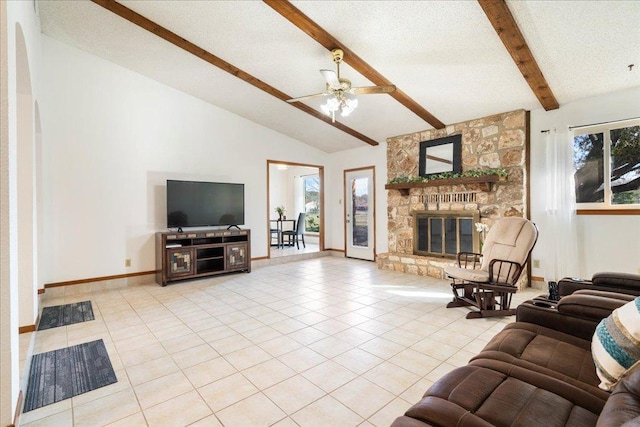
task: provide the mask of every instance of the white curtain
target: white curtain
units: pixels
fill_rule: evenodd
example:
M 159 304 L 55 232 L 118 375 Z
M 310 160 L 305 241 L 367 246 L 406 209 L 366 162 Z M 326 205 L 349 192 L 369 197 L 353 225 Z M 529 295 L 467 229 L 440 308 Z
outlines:
M 545 242 L 544 251 L 541 260 L 546 281 L 556 281 L 564 277 L 580 277 L 577 242 L 576 211 L 573 162 L 573 131 L 558 131 L 554 129 L 546 132 L 545 143 L 546 160 L 545 207 L 546 217 L 544 223 L 544 229 L 540 229 L 541 239 Z

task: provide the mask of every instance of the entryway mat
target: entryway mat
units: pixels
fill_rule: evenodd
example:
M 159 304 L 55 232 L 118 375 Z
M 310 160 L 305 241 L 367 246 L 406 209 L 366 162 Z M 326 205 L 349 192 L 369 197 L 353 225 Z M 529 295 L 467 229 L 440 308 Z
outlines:
M 38 326 L 38 330 L 43 330 L 82 322 L 94 320 L 94 315 L 92 309 L 91 301 L 83 301 L 83 302 L 47 307 L 43 308 L 40 320 Z
M 107 385 L 115 383 L 117 379 L 104 344 L 101 339 L 94 341 L 34 355 L 32 358 L 27 389 L 25 397 L 24 413 Z

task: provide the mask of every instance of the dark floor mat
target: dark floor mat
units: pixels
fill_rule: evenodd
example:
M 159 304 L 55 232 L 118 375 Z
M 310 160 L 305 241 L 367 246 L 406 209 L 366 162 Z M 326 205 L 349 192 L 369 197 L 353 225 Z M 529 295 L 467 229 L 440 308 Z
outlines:
M 43 309 L 38 326 L 38 330 L 43 330 L 68 325 L 87 321 L 94 320 L 94 316 L 92 308 L 91 301 L 85 301 L 81 302 L 43 308 Z
M 24 412 L 39 408 L 113 383 L 118 382 L 102 338 L 98 340 L 44 353 L 36 354 L 32 358 L 27 389 L 25 399 Z

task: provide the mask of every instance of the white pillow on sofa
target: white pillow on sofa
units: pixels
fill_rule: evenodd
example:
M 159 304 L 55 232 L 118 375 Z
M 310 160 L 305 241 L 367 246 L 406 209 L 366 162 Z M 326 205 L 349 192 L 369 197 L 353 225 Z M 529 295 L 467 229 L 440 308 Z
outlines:
M 597 374 L 601 381 L 599 388 L 610 391 L 623 374 L 640 359 L 640 296 L 636 299 L 616 309 L 606 318 L 599 323 L 592 340 L 592 352 Z

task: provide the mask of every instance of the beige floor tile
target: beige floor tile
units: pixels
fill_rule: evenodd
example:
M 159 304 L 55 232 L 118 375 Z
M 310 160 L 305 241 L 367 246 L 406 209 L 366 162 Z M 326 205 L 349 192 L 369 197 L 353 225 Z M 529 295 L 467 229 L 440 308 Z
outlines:
M 251 341 L 241 335 L 233 335 L 228 337 L 209 343 L 212 348 L 216 351 L 222 355 L 225 355 L 236 351 L 245 348 L 255 345 Z
M 259 344 L 262 348 L 271 354 L 272 356 L 277 357 L 289 352 L 297 349 L 303 346 L 300 343 L 293 339 L 286 336 L 282 336 L 277 338 L 269 340 Z
M 126 367 L 137 365 L 158 358 L 163 357 L 168 355 L 167 351 L 164 348 L 158 341 L 145 347 L 124 352 L 118 352 L 122 364 Z
M 184 369 L 183 372 L 191 382 L 195 388 L 199 388 L 203 386 L 214 382 L 220 379 L 234 374 L 238 372 L 227 360 L 222 357 L 215 358 Z
M 297 375 L 264 390 L 264 394 L 266 395 L 283 410 L 288 414 L 292 414 L 324 396 L 325 392 L 308 380 L 300 375 Z
M 333 335 L 334 337 L 351 344 L 357 346 L 365 343 L 375 338 L 375 335 L 365 331 L 356 327 L 352 327 Z
M 400 398 L 396 398 L 368 419 L 371 424 L 377 427 L 387 427 L 391 425 L 396 418 L 403 415 L 412 405 L 408 402 Z
M 330 336 L 314 343 L 308 346 L 311 349 L 324 356 L 328 358 L 332 358 L 353 348 L 355 345 L 336 338 Z
M 470 359 L 474 357 L 478 353 L 475 353 L 462 349 L 446 360 L 446 363 L 458 367 L 467 365 L 469 363 Z
M 223 426 L 215 415 L 211 415 L 209 416 L 204 418 L 196 422 L 189 425 L 189 427 L 223 427 Z
M 243 349 L 224 355 L 224 358 L 230 363 L 239 371 L 243 370 L 273 358 L 272 356 L 257 345 L 253 345 Z
M 138 336 L 143 335 L 150 333 L 150 331 L 144 324 L 140 319 L 140 325 L 129 326 L 122 328 L 111 328 L 109 324 L 107 324 L 112 340 L 117 341 Z
M 298 427 L 298 424 L 290 418 L 284 418 L 284 419 L 280 421 L 273 425 L 273 427 Z
M 331 396 L 356 413 L 365 419 L 372 415 L 394 399 L 397 396 L 361 377 L 359 377 L 337 389 L 332 392 Z
M 383 359 L 387 359 L 392 357 L 402 351 L 405 347 L 392 341 L 379 337 L 377 337 L 357 347 L 368 352 L 374 355 Z
M 270 327 L 285 335 L 307 327 L 305 323 L 291 318 L 287 318 L 287 319 L 271 324 Z
M 282 336 L 282 334 L 269 326 L 262 326 L 262 327 L 248 331 L 243 332 L 242 335 L 256 344 L 271 340 Z
M 66 410 L 49 416 L 32 421 L 32 422 L 26 423 L 21 419 L 20 426 L 31 427 L 54 427 L 69 426 L 73 426 L 73 415 L 71 410 Z
M 168 400 L 172 398 L 188 392 L 194 389 L 194 388 L 185 375 L 181 372 L 177 372 L 134 386 L 134 391 L 143 410 Z
M 262 426 L 267 427 L 285 418 L 287 415 L 262 393 L 257 393 L 239 402 L 216 413 L 217 417 L 222 421 L 223 425 L 231 427 L 236 426 L 240 427 L 251 426 L 259 427 Z
M 381 335 L 381 337 L 394 342 L 401 345 L 406 346 L 410 346 L 424 339 L 426 335 L 424 335 L 421 333 L 417 333 L 411 332 L 405 329 L 397 328 Z
M 215 412 L 219 411 L 260 391 L 242 375 L 238 373 L 199 388 L 198 391 L 209 407 Z
M 142 412 L 141 411 L 134 414 L 109 424 L 107 424 L 107 427 L 147 427 L 147 422 Z
M 331 396 L 326 396 L 304 408 L 291 416 L 301 427 L 310 426 L 316 427 L 319 426 L 340 426 L 344 427 L 351 426 L 356 426 L 364 421 L 361 417 L 343 405 Z
M 22 413 L 20 417 L 20 422 L 25 424 L 34 422 L 40 419 L 46 418 L 59 413 L 63 412 L 70 411 L 72 407 L 72 402 L 70 398 L 65 400 L 61 401 L 39 408 L 33 410 L 28 412 Z
M 206 344 L 204 344 L 172 354 L 170 355 L 176 363 L 181 369 L 185 369 L 203 362 L 219 357 L 219 353 L 212 349 L 210 345 Z
M 303 347 L 285 354 L 278 357 L 280 361 L 290 368 L 299 373 L 305 371 L 326 361 L 327 358 L 312 350 L 306 347 Z
M 304 345 L 309 345 L 325 338 L 329 335 L 312 327 L 306 327 L 293 332 L 286 335 Z
M 437 359 L 443 361 L 447 359 L 460 350 L 459 348 L 446 344 L 434 340 L 429 338 L 427 338 L 413 345 L 411 348 L 412 349 Z
M 114 342 L 116 349 L 119 353 L 123 353 L 128 352 L 133 350 L 137 350 L 146 346 L 158 343 L 157 339 L 151 332 L 122 339 Z
M 167 355 L 153 360 L 144 362 L 140 364 L 128 367 L 126 370 L 127 374 L 132 385 L 136 385 L 141 384 L 180 370 L 180 369 L 171 357 Z
M 430 372 L 439 365 L 441 361 L 425 354 L 408 348 L 402 351 L 391 358 L 388 361 L 394 364 L 418 375 L 423 376 Z
M 360 375 L 371 369 L 384 361 L 383 359 L 363 350 L 356 348 L 354 348 L 331 359 L 357 374 Z
M 363 377 L 396 395 L 400 394 L 420 379 L 420 376 L 404 369 L 390 362 L 384 362 L 363 374 Z
M 415 383 L 399 396 L 400 397 L 408 402 L 412 402 L 414 404 L 420 401 L 426 392 L 433 383 L 434 382 L 426 378 L 422 378 L 417 382 Z
M 189 333 L 189 334 L 167 340 L 162 340 L 161 343 L 168 353 L 172 354 L 192 348 L 207 343 L 195 333 Z
M 355 378 L 357 375 L 348 369 L 337 363 L 332 361 L 327 361 L 302 373 L 303 376 L 328 393 L 332 391 Z
M 131 388 L 117 393 L 112 394 L 100 399 L 94 400 L 79 406 L 73 408 L 74 427 L 105 425 L 109 424 L 136 413 L 141 410 L 135 395 Z
M 313 325 L 320 322 L 327 320 L 329 317 L 313 311 L 311 311 L 306 313 L 298 315 L 293 318 L 304 323 L 308 325 Z
M 221 339 L 236 335 L 236 331 L 229 327 L 225 325 L 220 325 L 222 326 L 217 326 L 198 332 L 198 335 L 204 340 L 209 343 L 217 341 Z
M 263 390 L 269 387 L 295 375 L 296 373 L 294 370 L 287 366 L 277 359 L 272 359 L 256 365 L 242 371 L 242 374 L 257 387 L 261 390 Z
M 187 426 L 212 414 L 213 413 L 198 393 L 194 390 L 144 410 L 144 414 L 150 427 L 159 426 Z

